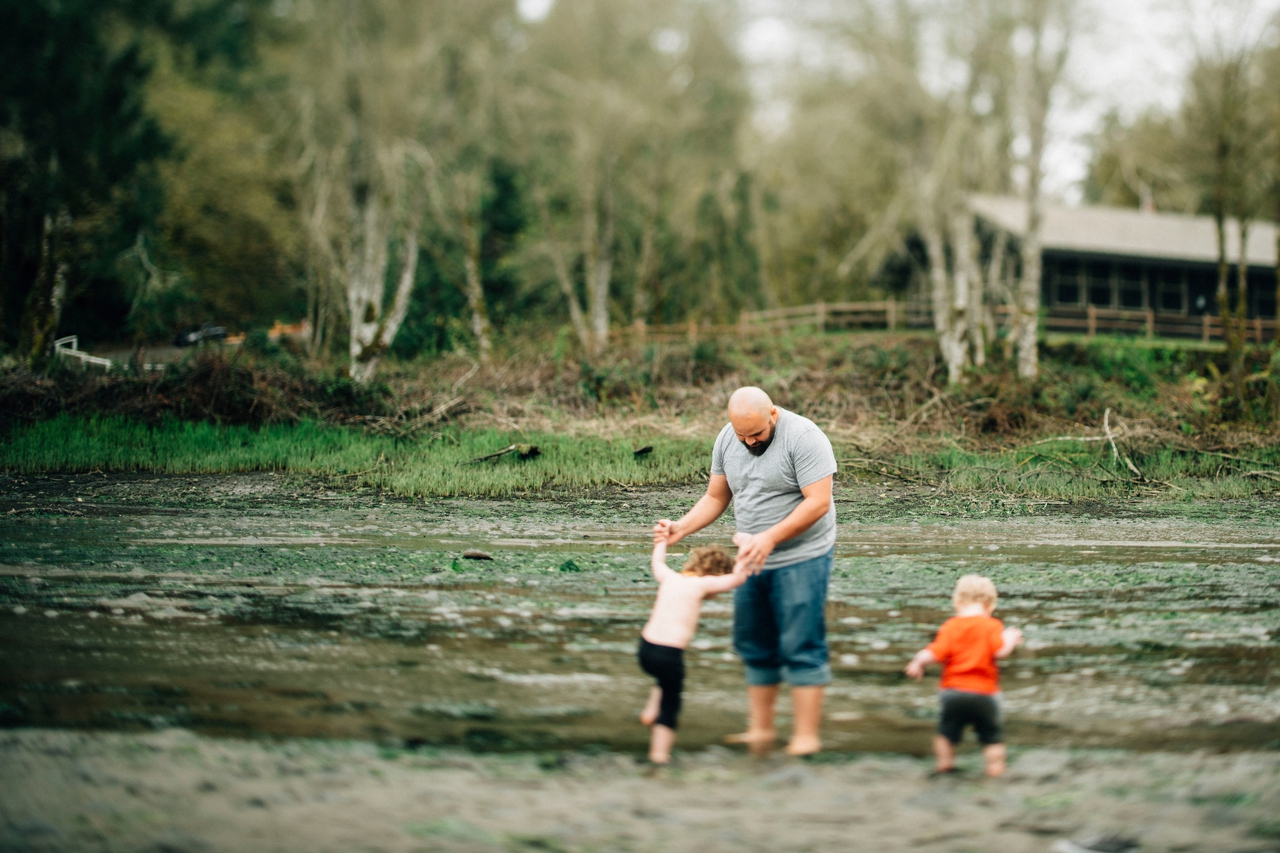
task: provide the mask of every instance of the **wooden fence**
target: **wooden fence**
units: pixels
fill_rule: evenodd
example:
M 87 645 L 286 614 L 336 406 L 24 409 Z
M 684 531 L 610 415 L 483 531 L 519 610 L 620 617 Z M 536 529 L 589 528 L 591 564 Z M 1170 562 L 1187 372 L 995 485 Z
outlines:
M 737 324 L 700 324 L 693 320 L 681 324 L 651 325 L 639 319 L 629 326 L 617 327 L 611 331 L 611 335 L 634 343 L 695 343 L 700 340 L 729 337 L 743 337 L 762 331 L 779 332 L 805 328 L 821 331 L 852 328 L 896 328 L 908 317 L 903 305 L 893 300 L 868 302 L 817 303 L 783 308 L 741 312 Z
M 1047 331 L 1079 332 L 1092 337 L 1100 332 L 1161 337 L 1199 337 L 1203 343 L 1223 339 L 1223 323 L 1220 317 L 1207 314 L 1195 316 L 1157 312 L 1153 310 L 1127 310 L 1105 309 L 1089 306 L 1082 311 L 1050 310 L 1042 323 Z M 1260 345 L 1274 339 L 1276 332 L 1276 320 L 1254 318 L 1245 320 L 1245 339 Z
M 813 304 L 741 313 L 738 324 L 698 324 L 694 319 L 682 324 L 650 325 L 640 320 L 630 325 L 613 329 L 610 336 L 640 345 L 647 343 L 696 343 L 701 340 L 750 336 L 761 331 L 776 333 L 808 328 L 816 332 L 855 328 L 933 327 L 928 305 L 885 300 L 865 302 L 818 302 Z M 1082 333 L 1090 337 L 1104 333 L 1167 337 L 1198 337 L 1205 343 L 1224 338 L 1221 318 L 1209 315 L 1193 316 L 1158 312 L 1151 310 L 1114 310 L 1089 306 L 1083 309 L 1050 309 L 1042 319 L 1044 331 Z M 1245 321 L 1246 339 L 1260 345 L 1275 339 L 1277 321 L 1255 318 Z M 995 310 L 998 323 L 1007 328 L 1010 306 L 998 306 Z

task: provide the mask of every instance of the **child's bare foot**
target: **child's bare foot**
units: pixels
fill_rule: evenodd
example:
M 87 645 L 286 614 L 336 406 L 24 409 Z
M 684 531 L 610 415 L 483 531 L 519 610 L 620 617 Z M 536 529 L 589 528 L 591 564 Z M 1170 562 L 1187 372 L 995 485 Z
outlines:
M 761 745 L 769 744 L 775 741 L 777 736 L 775 729 L 749 729 L 745 732 L 729 735 L 724 738 L 725 743 L 732 744 Z
M 647 701 L 639 716 L 640 722 L 647 726 L 652 726 L 656 721 L 660 711 L 660 706 L 662 691 L 656 686 L 652 688 Z
M 986 745 L 983 749 L 983 753 L 986 775 L 991 778 L 997 778 L 1004 774 L 1006 763 L 1006 748 L 1003 743 Z
M 651 739 L 649 753 L 649 758 L 652 763 L 658 765 L 665 765 L 671 761 L 671 752 L 675 742 L 676 734 L 674 730 L 662 724 L 654 724 L 651 728 Z
M 817 736 L 793 736 L 789 742 L 785 752 L 792 756 L 805 756 L 814 754 L 820 751 L 822 747 L 821 742 Z

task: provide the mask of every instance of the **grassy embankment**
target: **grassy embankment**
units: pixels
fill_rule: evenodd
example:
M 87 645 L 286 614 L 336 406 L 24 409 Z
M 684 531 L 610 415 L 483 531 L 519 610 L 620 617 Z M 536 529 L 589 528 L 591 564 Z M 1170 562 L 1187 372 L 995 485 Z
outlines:
M 333 364 L 315 364 L 284 352 L 205 353 L 161 377 L 0 376 L 0 405 L 10 411 L 0 442 L 0 470 L 16 473 L 151 471 L 176 474 L 285 471 L 417 497 L 457 495 L 501 496 L 547 489 L 574 490 L 698 482 L 706 477 L 710 447 L 729 389 L 746 383 L 768 388 L 779 404 L 808 415 L 828 429 L 843 465 L 841 478 L 994 498 L 1073 500 L 1142 496 L 1228 498 L 1280 493 L 1280 438 L 1266 416 L 1272 393 L 1267 352 L 1258 352 L 1253 377 L 1257 396 L 1242 406 L 1221 383 L 1221 353 L 1184 346 L 1108 340 L 1046 344 L 1039 381 L 1021 384 L 1001 360 L 957 389 L 942 387 L 934 344 L 927 336 L 859 333 L 795 336 L 756 342 L 714 342 L 613 353 L 613 359 L 592 366 L 525 343 L 483 370 L 461 357 L 387 366 L 386 384 L 368 390 L 351 387 Z M 473 461 L 512 444 L 537 445 L 541 456 Z M 632 452 L 645 444 L 655 449 L 639 458 Z
M 504 496 L 547 489 L 576 490 L 699 482 L 707 475 L 710 440 L 653 436 L 645 441 L 654 451 L 635 458 L 636 440 L 450 428 L 415 442 L 368 434 L 349 428 L 308 422 L 257 428 L 170 421 L 151 426 L 120 418 L 88 419 L 62 417 L 19 428 L 0 448 L 0 469 L 25 473 L 84 472 L 148 472 L 192 474 L 281 471 L 332 478 L 335 482 L 383 488 L 402 496 L 423 497 L 459 495 Z M 1256 448 L 1249 456 L 1163 448 L 1125 453 L 1141 476 L 1113 458 L 1107 441 L 1051 441 L 1003 451 L 968 451 L 955 447 L 876 460 L 837 442 L 843 482 L 896 482 L 949 492 L 1011 498 L 1068 500 L 1142 496 L 1163 492 L 1169 497 L 1235 498 L 1280 491 L 1280 448 Z M 542 455 L 522 460 L 514 452 L 492 460 L 473 461 L 515 443 L 535 444 Z

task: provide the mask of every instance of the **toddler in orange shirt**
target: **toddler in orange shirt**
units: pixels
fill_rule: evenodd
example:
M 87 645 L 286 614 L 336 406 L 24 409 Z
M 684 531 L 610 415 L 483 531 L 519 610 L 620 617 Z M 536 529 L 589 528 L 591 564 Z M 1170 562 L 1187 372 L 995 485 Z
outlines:
M 1003 740 L 997 660 L 1006 658 L 1022 640 L 1022 632 L 1016 628 L 1004 628 L 1002 621 L 991 617 L 997 602 L 997 593 L 991 579 L 977 575 L 965 575 L 957 583 L 952 597 L 957 614 L 942 625 L 933 643 L 918 652 L 905 669 L 906 675 L 918 680 L 923 677 L 925 667 L 932 663 L 942 663 L 943 670 L 940 686 L 940 710 L 938 730 L 933 739 L 937 773 L 955 773 L 954 761 L 955 747 L 961 740 L 964 728 L 971 725 L 983 747 L 986 775 L 996 778 L 1004 773 L 1006 750 Z

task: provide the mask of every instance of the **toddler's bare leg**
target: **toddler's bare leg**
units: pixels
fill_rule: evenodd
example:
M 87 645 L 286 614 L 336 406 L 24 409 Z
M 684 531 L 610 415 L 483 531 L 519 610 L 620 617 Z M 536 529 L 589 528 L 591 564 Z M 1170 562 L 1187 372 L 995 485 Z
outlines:
M 824 695 L 824 686 L 798 686 L 791 689 L 794 712 L 794 732 L 786 750 L 788 754 L 796 756 L 811 755 L 821 750 L 819 733 Z
M 649 754 L 650 760 L 657 764 L 669 764 L 671 751 L 676 738 L 676 732 L 667 726 L 655 723 L 651 728 L 651 744 Z
M 659 715 L 662 692 L 660 688 L 655 685 L 651 689 L 647 702 L 640 714 L 639 719 L 641 723 L 647 726 L 652 726 Z
M 749 716 L 747 732 L 727 736 L 725 740 L 729 743 L 760 744 L 771 742 L 776 739 L 776 732 L 774 723 L 775 705 L 779 692 L 779 685 L 755 686 L 748 686 Z
M 986 775 L 993 778 L 999 777 L 1004 773 L 1006 766 L 1006 745 L 1001 743 L 987 745 L 983 749 Z
M 954 768 L 954 759 L 955 749 L 953 744 L 945 737 L 939 734 L 935 734 L 933 740 L 933 747 L 936 758 L 936 770 L 939 772 L 947 772 Z

